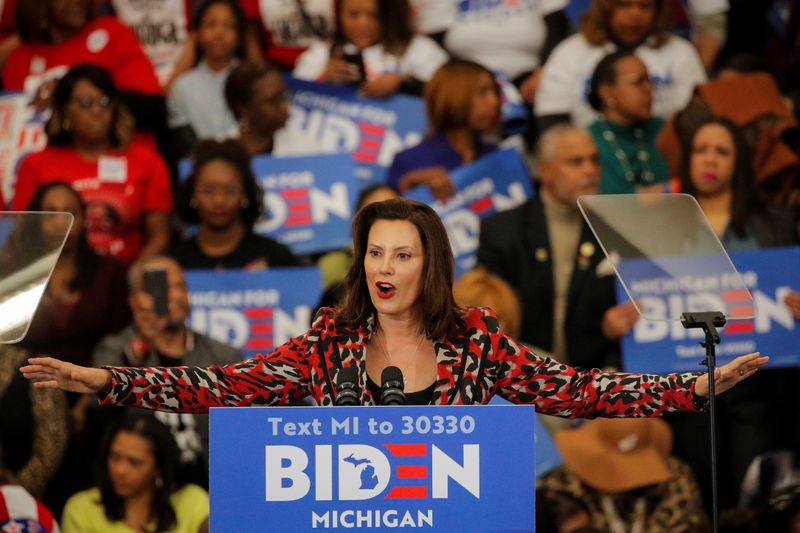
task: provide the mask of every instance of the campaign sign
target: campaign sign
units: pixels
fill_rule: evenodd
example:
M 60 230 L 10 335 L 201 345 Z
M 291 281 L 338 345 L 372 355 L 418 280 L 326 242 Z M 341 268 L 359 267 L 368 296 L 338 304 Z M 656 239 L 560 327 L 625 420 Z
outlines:
M 396 95 L 383 99 L 369 99 L 358 96 L 356 87 L 309 82 L 287 77 L 286 82 L 290 97 L 290 110 L 288 122 L 280 134 L 280 155 L 300 155 L 343 152 L 350 153 L 357 166 L 358 177 L 368 183 L 384 181 L 385 169 L 392 163 L 395 153 L 419 143 L 427 127 L 427 119 L 421 99 L 404 95 Z
M 275 268 L 263 271 L 226 270 L 221 272 L 192 270 L 185 272 L 190 294 L 191 313 L 189 322 L 192 329 L 240 349 L 247 359 L 259 353 L 267 353 L 294 337 L 307 331 L 313 318 L 311 314 L 318 302 L 321 294 L 321 282 L 318 268 Z
M 483 157 L 471 164 L 460 167 L 449 173 L 457 191 L 446 203 L 441 203 L 434 199 L 428 187 L 422 186 L 409 191 L 405 196 L 431 205 L 441 218 L 447 230 L 456 261 L 456 279 L 475 266 L 479 238 L 480 220 L 494 213 L 507 210 L 522 204 L 533 194 L 531 181 L 523 160 L 514 149 L 504 149 Z
M 253 157 L 252 167 L 257 180 L 264 192 L 264 213 L 255 226 L 256 233 L 272 237 L 289 247 L 295 254 L 300 255 L 327 251 L 344 247 L 350 243 L 350 225 L 356 201 L 363 184 L 354 178 L 354 165 L 348 153 L 300 157 L 275 158 L 268 156 Z
M 339 530 L 376 531 L 420 529 L 437 532 L 534 532 L 534 407 L 528 406 L 410 406 L 406 407 L 364 407 L 212 408 L 210 418 L 210 461 L 211 531 L 254 531 L 286 531 Z
M 35 114 L 33 107 L 28 105 L 31 96 L 21 93 L 6 93 L 0 95 L 0 184 L 3 196 L 8 203 L 13 198 L 16 181 L 16 167 L 23 156 L 32 151 L 37 151 L 45 147 L 46 137 L 43 126 L 44 122 L 44 117 Z
M 707 272 L 694 276 L 626 279 L 647 316 L 660 317 L 663 321 L 639 319 L 632 331 L 622 338 L 623 365 L 624 371 L 658 373 L 701 371 L 699 363 L 705 357 L 705 349 L 699 344 L 704 335 L 701 329 L 685 329 L 679 321 L 665 319 L 679 317 L 682 311 L 703 309 L 723 312 L 729 320 L 719 331 L 722 342 L 716 346 L 717 362 L 721 365 L 742 354 L 757 351 L 770 356 L 769 367 L 797 366 L 800 362 L 800 347 L 795 319 L 782 301 L 791 290 L 800 290 L 800 248 L 792 247 L 733 253 L 731 258 L 752 298 L 752 302 L 738 281 L 728 274 L 716 275 Z M 619 301 L 626 301 L 627 297 L 618 281 L 617 292 Z M 754 319 L 734 319 L 752 315 Z

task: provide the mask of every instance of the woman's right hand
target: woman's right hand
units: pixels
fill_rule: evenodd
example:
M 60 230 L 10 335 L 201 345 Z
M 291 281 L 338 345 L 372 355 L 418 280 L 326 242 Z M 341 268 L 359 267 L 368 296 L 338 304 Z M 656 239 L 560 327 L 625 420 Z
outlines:
M 347 83 L 355 81 L 355 77 L 353 74 L 353 65 L 343 59 L 335 57 L 331 57 L 322 76 L 323 81 L 337 83 Z
M 111 382 L 111 372 L 104 369 L 84 367 L 49 357 L 33 357 L 28 360 L 28 365 L 20 367 L 24 377 L 34 382 L 34 386 L 38 388 L 51 388 L 80 393 L 96 393 L 109 387 Z

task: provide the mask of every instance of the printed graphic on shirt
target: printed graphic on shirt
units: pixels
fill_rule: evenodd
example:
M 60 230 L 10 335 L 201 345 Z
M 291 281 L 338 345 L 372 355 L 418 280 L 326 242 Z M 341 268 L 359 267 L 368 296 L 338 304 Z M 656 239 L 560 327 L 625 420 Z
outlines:
M 113 0 L 112 2 L 116 15 L 123 23 L 134 31 L 143 49 L 153 65 L 162 84 L 169 77 L 181 53 L 188 35 L 189 15 L 186 10 L 185 0 Z
M 457 3 L 457 9 L 456 18 L 457 22 L 496 21 L 507 20 L 516 17 L 524 13 L 530 13 L 536 11 L 536 0 L 459 0 Z
M 333 21 L 333 0 L 259 0 L 259 12 L 262 20 L 267 30 L 271 35 L 273 44 L 280 46 L 305 47 L 309 45 L 314 38 L 323 38 L 331 32 Z M 303 12 L 297 4 L 302 4 Z

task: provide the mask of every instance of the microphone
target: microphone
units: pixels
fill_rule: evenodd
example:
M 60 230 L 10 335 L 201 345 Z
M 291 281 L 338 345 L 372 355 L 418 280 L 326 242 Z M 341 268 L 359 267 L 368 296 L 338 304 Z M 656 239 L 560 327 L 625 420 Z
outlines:
M 402 373 L 400 369 L 394 366 L 388 366 L 382 371 L 381 378 L 381 405 L 406 405 L 406 399 L 403 391 L 404 387 L 404 381 Z
M 355 406 L 360 405 L 358 387 L 358 376 L 355 367 L 344 367 L 337 373 L 336 384 L 337 395 L 334 404 L 336 406 Z

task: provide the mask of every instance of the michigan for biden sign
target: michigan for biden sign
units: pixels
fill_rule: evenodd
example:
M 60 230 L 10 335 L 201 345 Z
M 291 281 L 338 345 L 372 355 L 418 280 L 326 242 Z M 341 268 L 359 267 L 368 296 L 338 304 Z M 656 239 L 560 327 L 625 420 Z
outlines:
M 427 406 L 421 407 L 247 408 L 216 408 L 211 410 L 210 458 L 212 531 L 328 531 L 344 529 L 367 531 L 406 530 L 492 532 L 501 531 L 532 532 L 534 527 L 534 408 L 526 406 Z
M 685 310 L 711 310 L 723 312 L 729 319 L 726 325 L 720 329 L 721 342 L 716 351 L 720 365 L 742 354 L 757 351 L 770 356 L 769 367 L 799 366 L 800 362 L 800 346 L 796 321 L 783 299 L 792 291 L 800 291 L 800 247 L 731 253 L 731 257 L 748 291 L 742 290 L 738 278 L 734 279 L 728 274 L 687 275 L 679 278 L 663 277 L 628 279 L 635 286 L 634 291 L 640 304 L 649 316 L 664 319 L 660 321 L 638 320 L 633 330 L 622 339 L 624 371 L 660 373 L 697 371 L 702 368 L 697 364 L 705 357 L 705 349 L 699 344 L 704 334 L 698 329 L 686 330 L 678 320 L 667 321 L 667 317 L 677 317 Z M 618 283 L 618 297 L 624 300 L 626 296 Z M 737 319 L 736 316 L 753 318 Z

